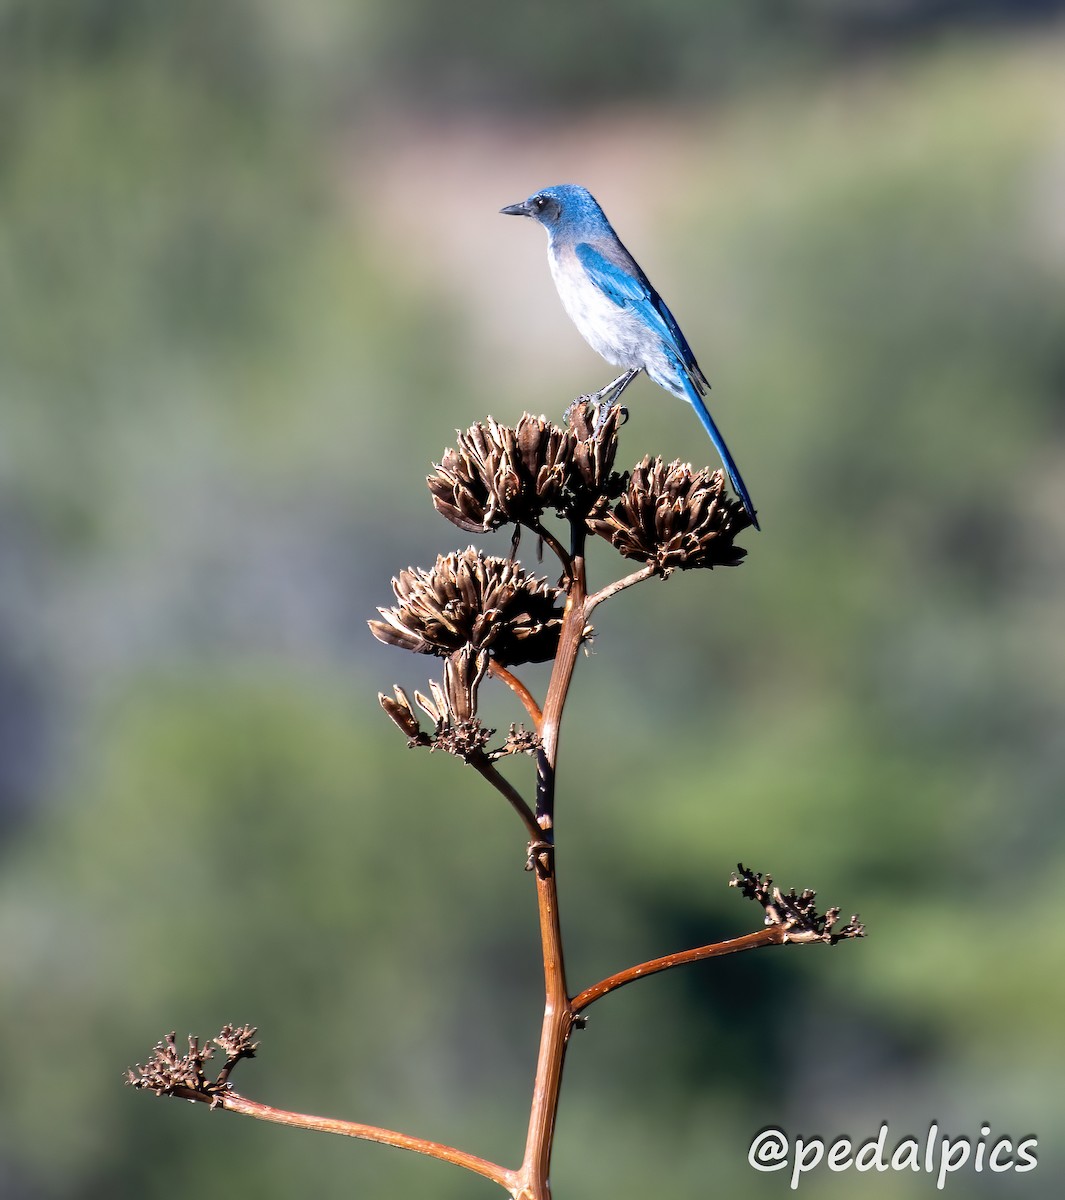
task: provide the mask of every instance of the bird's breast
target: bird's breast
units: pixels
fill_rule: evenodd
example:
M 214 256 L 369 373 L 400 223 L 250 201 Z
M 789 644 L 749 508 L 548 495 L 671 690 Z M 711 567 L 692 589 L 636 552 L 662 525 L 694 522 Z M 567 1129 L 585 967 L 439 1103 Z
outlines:
M 646 358 L 647 330 L 637 314 L 630 308 L 616 304 L 591 281 L 571 247 L 549 249 L 550 269 L 563 307 L 589 345 L 610 363 L 627 368 L 644 367 Z

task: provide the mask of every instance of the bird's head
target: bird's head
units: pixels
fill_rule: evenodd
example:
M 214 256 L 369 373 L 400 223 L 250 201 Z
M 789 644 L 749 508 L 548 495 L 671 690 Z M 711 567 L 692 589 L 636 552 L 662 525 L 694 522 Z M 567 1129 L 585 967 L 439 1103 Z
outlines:
M 501 214 L 531 217 L 543 225 L 550 233 L 564 226 L 584 225 L 605 219 L 599 206 L 588 190 L 578 185 L 564 184 L 544 188 L 521 202 L 500 209 Z

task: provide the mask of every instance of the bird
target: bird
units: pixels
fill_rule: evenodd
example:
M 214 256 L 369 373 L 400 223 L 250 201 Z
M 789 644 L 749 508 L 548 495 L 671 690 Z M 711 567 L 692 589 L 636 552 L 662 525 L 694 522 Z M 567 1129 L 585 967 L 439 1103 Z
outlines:
M 734 460 L 703 399 L 710 386 L 675 318 L 614 230 L 598 202 L 586 188 L 572 183 L 546 187 L 520 202 L 501 208 L 501 214 L 528 217 L 537 221 L 547 230 L 549 267 L 563 307 L 585 340 L 610 364 L 624 368 L 624 372 L 598 392 L 583 398 L 596 403 L 606 397 L 611 407 L 641 370 L 668 393 L 688 401 L 708 434 L 755 529 L 760 528 L 751 498 Z

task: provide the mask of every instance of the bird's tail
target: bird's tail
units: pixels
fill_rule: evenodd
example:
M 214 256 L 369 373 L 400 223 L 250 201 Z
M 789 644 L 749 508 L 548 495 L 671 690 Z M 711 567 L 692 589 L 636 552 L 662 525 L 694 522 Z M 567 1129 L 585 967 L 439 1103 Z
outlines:
M 761 529 L 748 491 L 737 466 L 721 434 L 711 416 L 704 401 L 688 378 L 685 372 L 681 371 L 680 376 L 686 395 L 719 454 L 733 486 L 741 501 L 755 529 Z

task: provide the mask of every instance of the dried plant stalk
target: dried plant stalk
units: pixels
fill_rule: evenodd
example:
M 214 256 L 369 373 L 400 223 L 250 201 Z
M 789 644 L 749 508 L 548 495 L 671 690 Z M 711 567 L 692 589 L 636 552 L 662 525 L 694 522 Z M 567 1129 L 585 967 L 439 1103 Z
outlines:
M 228 1027 L 204 1047 L 190 1038 L 188 1053 L 179 1054 L 173 1034 L 157 1045 L 149 1063 L 128 1073 L 132 1086 L 299 1128 L 312 1128 L 404 1148 L 464 1167 L 500 1184 L 515 1200 L 551 1200 L 548 1180 L 563 1066 L 571 1032 L 592 1003 L 640 978 L 684 964 L 766 946 L 811 943 L 833 944 L 865 935 L 857 917 L 838 929 L 839 908 L 818 912 L 813 891 L 780 893 L 769 878 L 740 866 L 731 883 L 763 908 L 764 927 L 747 935 L 680 951 L 626 968 L 571 997 L 566 979 L 555 867 L 556 766 L 562 718 L 579 652 L 591 634 L 591 615 L 599 605 L 638 583 L 679 570 L 739 565 L 747 552 L 734 541 L 751 523 L 740 502 L 729 495 L 723 473 L 647 456 L 628 473 L 614 470 L 623 410 L 575 402 L 563 427 L 527 414 L 512 428 L 489 418 L 462 431 L 427 480 L 433 505 L 448 520 L 468 533 L 515 527 L 514 547 L 523 528 L 553 552 L 562 574 L 557 586 L 527 573 L 514 559 L 488 556 L 473 547 L 441 556 L 430 569 L 407 568 L 393 580 L 395 602 L 368 624 L 379 641 L 443 660 L 442 678 L 411 699 L 401 687 L 379 697 L 381 707 L 412 746 L 445 751 L 474 768 L 517 812 L 528 838 L 526 862 L 537 891 L 545 990 L 544 1016 L 524 1156 L 518 1167 L 508 1168 L 448 1146 L 378 1127 L 280 1110 L 248 1099 L 234 1091 L 229 1075 L 240 1060 L 255 1056 L 254 1029 Z M 478 715 L 479 692 L 490 679 L 503 683 L 520 702 L 533 727 L 513 726 L 498 746 Z M 589 591 L 587 553 L 589 538 L 602 540 L 639 567 Z M 528 799 L 495 765 L 500 758 L 525 754 L 536 758 L 534 795 Z M 542 705 L 514 671 L 523 664 L 551 660 L 551 677 Z M 226 1055 L 222 1071 L 212 1079 L 205 1068 L 216 1047 Z M 564 524 L 560 534 L 545 523 L 553 517 Z

